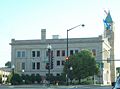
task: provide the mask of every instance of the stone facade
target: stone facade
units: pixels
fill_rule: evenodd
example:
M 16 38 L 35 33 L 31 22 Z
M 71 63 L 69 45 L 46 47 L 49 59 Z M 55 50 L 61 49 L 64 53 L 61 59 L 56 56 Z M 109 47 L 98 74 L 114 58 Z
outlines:
M 51 69 L 51 73 L 56 76 L 57 75 L 61 74 L 63 70 L 65 58 L 66 58 L 66 39 L 47 39 L 43 41 L 41 40 L 18 40 L 12 39 L 11 45 L 12 53 L 12 65 L 16 66 L 15 67 L 15 72 L 19 73 L 20 75 L 21 73 L 28 74 L 39 74 L 43 76 L 47 76 L 45 75 L 49 72 L 48 71 L 46 68 L 46 62 L 48 61 L 48 57 L 46 53 L 47 53 L 47 46 L 49 43 L 52 47 L 53 55 L 54 58 L 53 63 L 54 61 L 53 69 Z M 108 73 L 110 74 L 110 70 L 109 63 L 102 61 L 103 59 L 106 60 L 109 58 L 109 51 L 111 47 L 110 46 L 108 42 L 104 37 L 100 36 L 99 37 L 87 38 L 73 38 L 68 40 L 69 44 L 69 55 L 75 53 L 75 52 L 79 52 L 84 49 L 88 49 L 92 51 L 94 51 L 96 58 L 97 62 L 100 63 L 104 63 L 105 65 L 104 70 L 109 72 Z M 100 82 L 104 80 L 102 77 L 101 78 Z M 103 75 L 103 71 L 101 71 L 101 76 Z M 103 70 L 102 66 L 101 69 L 102 70 Z M 107 76 L 106 73 L 105 76 Z M 106 54 L 107 51 L 107 56 Z M 23 71 L 24 69 L 24 73 Z

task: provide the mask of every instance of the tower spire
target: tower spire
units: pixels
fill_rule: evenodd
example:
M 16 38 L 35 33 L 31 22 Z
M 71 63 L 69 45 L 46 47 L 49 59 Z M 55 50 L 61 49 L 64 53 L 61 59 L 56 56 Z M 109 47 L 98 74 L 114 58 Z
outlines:
M 103 20 L 105 28 L 105 30 L 112 30 L 112 28 L 111 28 L 113 24 L 113 21 L 109 10 L 108 14 L 105 10 L 105 12 L 107 15 L 104 21 L 104 18 Z

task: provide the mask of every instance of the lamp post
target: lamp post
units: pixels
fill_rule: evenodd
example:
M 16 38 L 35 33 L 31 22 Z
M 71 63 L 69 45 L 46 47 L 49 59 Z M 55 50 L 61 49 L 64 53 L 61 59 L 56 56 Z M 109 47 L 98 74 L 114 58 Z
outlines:
M 22 71 L 23 76 L 25 71 L 23 68 Z
M 48 73 L 49 85 L 50 83 L 50 69 L 51 65 L 50 61 L 51 57 L 51 48 L 52 48 L 50 44 L 49 43 L 47 47 L 48 51 L 48 63 L 49 63 L 48 67 L 49 65 L 48 69 Z
M 12 78 L 13 76 L 11 83 L 13 86 L 15 83 L 14 72 L 15 67 L 16 66 L 12 65 Z
M 68 86 L 68 74 L 69 72 L 68 69 L 69 71 L 68 66 L 68 59 L 69 61 L 68 52 L 68 32 L 71 30 L 76 28 L 80 26 L 84 27 L 86 25 L 83 24 L 79 24 L 81 25 L 78 25 L 74 27 L 67 30 L 67 55 L 66 60 L 67 64 L 67 68 L 66 81 Z
M 22 75 L 23 81 L 22 79 L 23 83 L 25 83 L 25 75 L 24 74 L 25 70 L 23 68 L 22 71 Z
M 71 85 L 72 83 L 72 73 L 73 67 L 71 65 L 70 70 L 70 75 Z

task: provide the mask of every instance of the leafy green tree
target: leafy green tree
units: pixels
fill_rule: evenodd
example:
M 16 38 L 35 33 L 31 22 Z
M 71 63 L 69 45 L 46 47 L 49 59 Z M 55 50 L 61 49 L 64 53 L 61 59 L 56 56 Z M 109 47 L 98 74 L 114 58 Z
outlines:
M 25 83 L 27 84 L 31 84 L 32 83 L 31 80 L 31 76 L 27 74 L 25 76 Z
M 63 75 L 58 76 L 54 76 L 54 80 L 57 84 L 57 82 L 60 84 L 65 84 L 66 80 L 65 75 L 61 74 Z
M 67 73 L 68 73 L 68 77 L 70 77 L 70 67 L 74 68 L 73 69 L 71 72 L 72 74 L 72 78 L 78 79 L 80 84 L 81 80 L 81 79 L 88 78 L 86 77 L 92 76 L 98 73 L 99 68 L 97 67 L 95 59 L 93 55 L 91 54 L 93 53 L 88 50 L 82 50 L 82 51 L 69 57 L 69 58 L 68 62 L 65 63 L 64 72 Z
M 9 68 L 11 68 L 11 62 L 9 61 L 5 63 L 5 66 Z
M 36 83 L 35 82 L 36 79 L 35 74 L 31 74 L 31 75 L 30 79 L 32 83 Z
M 12 74 L 11 80 L 10 80 L 12 85 L 15 85 L 22 84 L 22 79 L 20 75 L 16 73 Z
M 26 75 L 22 74 L 21 76 L 23 84 L 25 83 Z
M 49 77 L 49 75 L 46 76 L 46 80 L 50 82 L 51 84 L 53 82 L 54 78 L 54 77 L 51 73 Z
M 7 81 L 5 82 L 10 83 L 11 83 L 11 79 L 13 75 L 12 74 L 12 73 L 8 75 L 7 77 Z
M 36 77 L 35 75 L 37 83 L 40 83 L 42 79 L 40 75 L 38 74 L 36 74 Z

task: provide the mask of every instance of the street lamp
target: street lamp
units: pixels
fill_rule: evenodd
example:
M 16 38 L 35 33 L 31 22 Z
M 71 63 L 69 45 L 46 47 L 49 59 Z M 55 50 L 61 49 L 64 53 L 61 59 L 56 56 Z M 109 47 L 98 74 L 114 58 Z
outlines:
M 72 69 L 74 68 L 70 67 L 70 71 L 74 70 Z
M 22 71 L 22 77 L 23 81 L 22 79 L 23 83 L 25 83 L 25 75 L 24 74 L 25 70 L 23 68 Z
M 23 68 L 22 71 L 23 76 L 25 71 Z
M 68 32 L 71 30 L 76 28 L 80 26 L 84 27 L 86 25 L 83 24 L 79 24 L 81 25 L 78 25 L 74 27 L 67 30 L 67 55 L 66 59 L 67 67 L 67 72 L 66 77 L 67 78 L 66 81 L 68 86 L 68 76 L 67 76 L 69 72 L 68 71 L 69 70 L 68 67 L 68 59 L 69 61 L 68 52 Z
M 47 47 L 48 51 L 48 65 L 49 63 L 48 67 L 49 65 L 48 70 L 48 74 L 49 84 L 50 82 L 50 71 L 51 65 L 50 67 L 51 63 L 50 61 L 51 59 L 51 48 L 52 48 L 50 44 L 49 43 Z
M 72 83 L 72 73 L 73 67 L 71 65 L 70 70 L 70 75 L 71 85 Z

